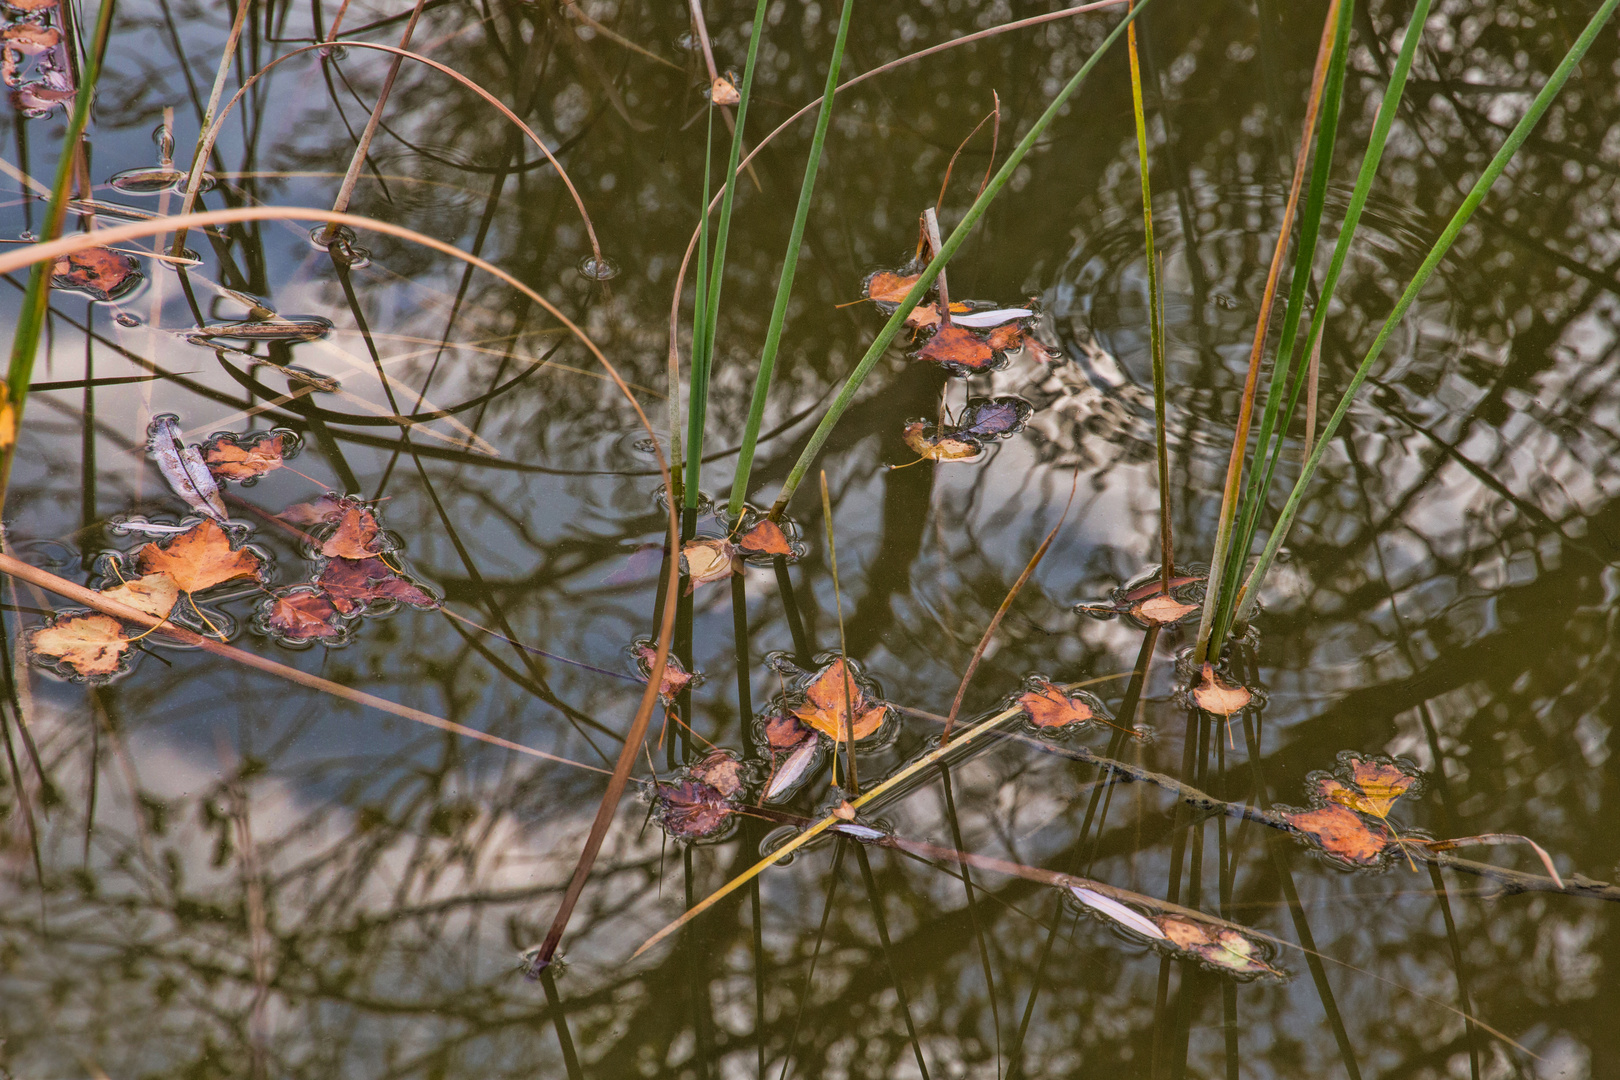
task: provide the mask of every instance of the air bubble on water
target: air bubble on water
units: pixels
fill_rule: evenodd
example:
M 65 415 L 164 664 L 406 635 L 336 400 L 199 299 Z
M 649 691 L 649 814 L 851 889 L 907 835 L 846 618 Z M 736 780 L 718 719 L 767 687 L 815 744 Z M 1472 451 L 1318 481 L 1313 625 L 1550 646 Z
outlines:
M 1238 300 L 1228 295 L 1219 293 L 1213 293 L 1211 299 L 1220 307 L 1226 310 L 1236 310 L 1241 306 Z
M 114 315 L 114 319 L 118 324 L 127 328 L 132 328 L 141 325 L 140 319 L 126 312 L 119 312 Z
M 607 281 L 617 277 L 620 271 L 618 265 L 612 260 L 605 257 L 599 258 L 593 255 L 588 255 L 581 259 L 576 266 L 580 275 L 588 280 Z

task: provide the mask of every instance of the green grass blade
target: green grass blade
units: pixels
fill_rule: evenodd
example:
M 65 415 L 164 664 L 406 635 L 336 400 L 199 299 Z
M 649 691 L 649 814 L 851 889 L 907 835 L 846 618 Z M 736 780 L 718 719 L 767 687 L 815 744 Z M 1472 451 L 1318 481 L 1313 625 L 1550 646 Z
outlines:
M 1255 596 L 1290 528 L 1308 486 L 1361 385 L 1365 382 L 1387 341 L 1470 218 L 1546 112 L 1617 7 L 1620 0 L 1605 0 L 1466 196 L 1399 299 L 1352 378 L 1336 408 L 1322 430 L 1292 490 L 1258 562 L 1243 586 L 1246 597 Z
M 1097 63 L 1124 34 L 1131 23 L 1154 2 L 1145 0 L 1129 12 L 1056 96 L 1009 155 L 1008 159 L 986 186 L 869 347 L 840 390 L 793 467 L 771 509 L 771 517 L 779 517 L 868 374 L 877 364 L 904 324 L 906 318 L 933 285 L 942 269 L 963 243 L 1021 163 Z
M 0 429 L 13 440 L 0 447 L 0 503 L 3 499 L 17 434 L 29 390 L 49 302 L 49 260 L 33 264 L 15 330 L 3 398 L 0 402 Z M 116 5 L 115 0 L 103 0 L 98 13 L 89 59 L 62 142 L 62 150 L 40 239 L 49 241 L 61 236 L 65 221 L 68 197 L 79 144 L 86 129 L 109 38 L 111 25 Z
M 708 209 L 710 201 L 713 122 L 714 105 L 710 104 L 706 126 L 704 179 L 694 292 L 694 317 L 691 347 L 687 451 L 683 483 L 684 492 L 683 507 L 695 511 L 701 470 L 701 438 L 707 406 L 707 391 L 712 353 L 705 343 L 707 299 L 709 280 L 709 232 Z M 700 385 L 702 389 L 702 402 L 700 407 L 698 399 Z
M 845 0 L 842 11 L 797 205 L 760 362 L 734 477 L 728 510 L 733 519 L 741 514 L 745 500 L 758 438 L 778 352 L 827 130 L 829 126 L 854 0 Z
M 703 327 L 702 349 L 697 347 L 695 326 L 690 389 L 685 504 L 687 509 L 696 509 L 701 471 L 703 436 L 706 423 L 708 393 L 727 244 L 747 113 L 760 42 L 764 33 L 768 0 L 758 0 L 752 23 L 752 29 L 736 115 L 726 175 L 726 182 L 718 219 L 705 304 L 695 312 L 695 323 Z M 703 212 L 707 214 L 708 198 L 706 193 Z

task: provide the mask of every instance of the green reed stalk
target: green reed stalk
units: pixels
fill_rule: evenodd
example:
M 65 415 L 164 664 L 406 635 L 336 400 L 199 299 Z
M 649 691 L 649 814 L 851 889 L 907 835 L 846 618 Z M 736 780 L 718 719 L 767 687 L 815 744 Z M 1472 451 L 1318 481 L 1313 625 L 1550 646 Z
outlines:
M 728 510 L 731 517 L 736 518 L 742 513 L 764 412 L 778 352 L 827 130 L 829 126 L 854 0 L 845 0 L 842 11 L 798 201 L 759 366 L 733 481 Z
M 848 377 L 794 465 L 770 511 L 770 516 L 778 519 L 863 382 L 904 325 L 905 319 L 931 288 L 943 268 L 959 248 L 1019 166 L 1093 68 L 1153 0 L 1142 0 L 1109 35 L 1061 90 L 1021 140 L 948 237 Z
M 695 272 L 694 317 L 691 345 L 691 375 L 688 402 L 688 431 L 686 468 L 682 480 L 684 507 L 695 510 L 701 464 L 701 436 L 707 405 L 707 392 L 712 354 L 705 341 L 710 249 L 708 209 L 710 199 L 713 122 L 714 107 L 711 103 L 708 112 L 705 141 L 704 179 Z M 671 401 L 677 397 L 678 386 L 672 382 L 670 389 Z M 697 402 L 700 383 L 703 396 L 701 411 Z M 672 469 L 680 470 L 680 463 L 672 461 Z
M 1128 27 L 1127 45 L 1142 194 L 1150 321 L 1150 346 L 1155 416 L 1155 435 L 1160 507 L 1161 547 L 1161 578 L 1164 592 L 1168 593 L 1173 572 L 1173 545 L 1168 466 L 1165 359 L 1160 266 L 1155 244 L 1145 116 L 1136 37 L 1136 25 Z
M 686 510 L 696 510 L 709 386 L 727 243 L 746 119 L 759 46 L 764 31 L 768 0 L 758 0 L 754 15 L 726 174 L 727 178 L 718 219 L 708 286 L 700 306 L 695 309 L 693 354 L 691 363 L 685 491 Z M 708 205 L 706 163 L 706 189 L 702 212 L 706 218 Z M 697 338 L 700 325 L 702 329 L 701 349 Z M 703 268 L 700 260 L 699 277 L 701 281 Z
M 1537 125 L 1613 13 L 1620 0 L 1605 0 L 1466 196 L 1399 299 L 1352 378 L 1330 419 L 1323 427 L 1271 533 L 1259 560 L 1243 585 L 1243 593 L 1249 597 L 1255 596 L 1296 516 L 1305 488 L 1309 484 L 1361 385 L 1365 382 L 1387 341 L 1468 221 Z
M 48 308 L 50 260 L 33 264 L 14 333 L 6 383 L 0 395 L 0 505 L 3 505 L 12 460 Z M 41 237 L 44 242 L 59 238 L 65 225 L 69 189 L 73 179 L 80 143 L 86 128 L 109 39 L 111 25 L 116 6 L 115 0 L 103 0 L 99 9 L 88 64 L 76 96 L 63 141 Z

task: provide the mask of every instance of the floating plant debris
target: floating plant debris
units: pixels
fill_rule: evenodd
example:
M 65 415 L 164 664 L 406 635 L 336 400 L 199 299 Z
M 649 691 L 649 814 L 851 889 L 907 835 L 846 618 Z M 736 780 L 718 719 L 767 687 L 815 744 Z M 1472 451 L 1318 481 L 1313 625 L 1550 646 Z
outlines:
M 1203 919 L 1190 912 L 1165 911 L 1149 897 L 1130 895 L 1155 913 L 1147 916 L 1129 904 L 1091 887 L 1072 883 L 1067 890 L 1087 912 L 1110 924 L 1143 938 L 1161 952 L 1196 961 L 1205 967 L 1241 979 L 1260 977 L 1287 978 L 1287 973 L 1272 963 L 1272 949 L 1264 942 L 1230 924 Z
M 1069 893 L 1084 906 L 1108 919 L 1149 939 L 1159 941 L 1168 940 L 1167 936 L 1154 922 L 1127 905 L 1104 895 L 1092 889 L 1077 885 L 1070 885 Z
M 869 275 L 863 282 L 862 291 L 865 298 L 872 301 L 886 314 L 892 314 L 921 277 L 920 269 L 916 272 L 879 270 Z M 936 307 L 935 311 L 936 321 L 938 312 Z
M 296 455 L 301 445 L 298 435 L 286 429 L 275 430 L 242 436 L 230 433 L 217 433 L 200 447 L 203 460 L 216 479 L 240 482 L 252 481 L 282 466 L 285 459 Z
M 1007 438 L 1023 430 L 1034 410 L 1029 402 L 1013 395 L 994 398 L 976 398 L 970 400 L 953 423 L 936 431 L 935 426 L 923 420 L 913 420 L 906 425 L 902 434 L 907 444 L 923 458 L 939 461 L 963 461 L 975 459 L 983 452 L 987 443 L 997 438 Z
M 1284 818 L 1290 826 L 1313 841 L 1316 847 L 1331 860 L 1353 867 L 1375 867 L 1383 865 L 1385 850 L 1392 838 L 1385 828 L 1370 824 L 1361 817 L 1342 805 L 1335 804 L 1307 811 L 1285 812 Z
M 234 548 L 228 534 L 213 521 L 205 519 L 166 542 L 149 542 L 136 552 L 136 565 L 142 574 L 163 573 L 170 577 L 181 592 L 194 594 L 229 581 L 245 578 L 261 582 L 264 560 L 249 547 Z
M 100 302 L 112 301 L 128 294 L 143 280 L 139 262 L 132 256 L 104 247 L 91 247 L 62 256 L 53 263 L 51 274 L 51 286 L 56 289 L 80 293 Z
M 222 525 L 227 522 L 228 517 L 223 498 L 212 473 L 197 448 L 184 444 L 176 415 L 167 413 L 155 416 L 148 428 L 148 449 L 169 485 L 194 511 Z
M 761 521 L 739 538 L 737 546 L 740 550 L 756 555 L 780 555 L 789 556 L 794 553 L 785 532 L 776 522 L 766 519 Z
M 109 177 L 108 184 L 116 190 L 127 194 L 148 195 L 183 188 L 189 173 L 170 166 L 159 165 L 139 167 L 123 170 Z
M 340 614 L 349 615 L 381 602 L 396 602 L 431 611 L 440 605 L 439 599 L 394 569 L 381 558 L 354 559 L 336 557 L 329 559 L 314 582 L 327 596 Z
M 292 504 L 276 516 L 291 524 L 305 527 L 333 521 L 341 514 L 350 501 L 334 492 L 329 492 L 312 501 Z
M 1029 723 L 1038 730 L 1050 733 L 1083 727 L 1095 721 L 1110 722 L 1111 716 L 1101 700 L 1084 690 L 1065 690 L 1053 684 L 1043 676 L 1033 675 L 1026 680 L 1024 690 L 1011 699 L 1010 704 L 1021 708 Z
M 697 586 L 729 578 L 736 572 L 739 560 L 732 544 L 724 539 L 704 538 L 686 543 L 681 550 L 681 557 L 690 577 L 687 593 L 691 593 Z
M 285 342 L 307 342 L 325 337 L 333 327 L 331 321 L 322 317 L 310 315 L 294 316 L 277 316 L 259 320 L 244 320 L 210 323 L 187 332 L 187 340 L 197 344 L 206 344 L 215 339 L 243 341 Z
M 905 325 L 915 330 L 932 330 L 942 322 L 938 304 L 918 304 L 907 316 Z M 953 301 L 950 305 L 953 321 L 958 321 L 959 315 L 969 313 L 972 309 L 969 304 Z M 902 299 L 905 294 L 901 293 Z
M 655 782 L 652 790 L 653 816 L 671 838 L 686 843 L 720 839 L 735 826 L 735 806 L 724 794 L 710 784 L 689 778 Z
M 950 431 L 933 433 L 933 425 L 921 420 L 913 420 L 904 427 L 902 435 L 907 445 L 923 459 L 938 461 L 968 461 L 978 458 L 984 451 L 984 445 L 977 440 L 958 437 Z
M 357 499 L 344 499 L 336 512 L 335 523 L 320 539 L 319 554 L 324 557 L 348 560 L 367 560 L 394 549 L 394 545 L 383 532 L 374 512 Z
M 1159 568 L 1155 567 L 1139 575 L 1112 592 L 1108 600 L 1101 602 L 1083 602 L 1074 606 L 1077 613 L 1103 619 L 1123 615 L 1144 629 L 1153 625 L 1172 625 L 1198 610 L 1202 602 L 1205 575 L 1196 573 L 1179 573 L 1169 578 L 1168 593 Z
M 164 618 L 169 615 L 179 597 L 180 589 L 175 579 L 167 572 L 158 571 L 156 571 L 99 591 L 110 600 L 122 603 L 157 618 Z
M 1313 774 L 1310 780 L 1323 798 L 1360 813 L 1386 819 L 1389 811 L 1402 796 L 1410 793 L 1415 797 L 1422 792 L 1422 781 L 1415 769 L 1391 759 L 1383 758 L 1366 759 L 1351 753 L 1340 756 L 1339 772 L 1343 779 L 1331 774 Z
M 736 105 L 740 103 L 740 95 L 733 82 L 722 76 L 716 76 L 713 80 L 709 89 L 709 96 L 714 104 L 724 106 Z
M 671 652 L 667 657 L 660 681 L 659 692 L 666 704 L 672 705 L 683 690 L 701 684 L 703 677 L 702 673 L 686 671 L 678 658 Z M 656 643 L 650 639 L 639 639 L 632 644 L 631 650 L 641 681 L 647 681 L 650 677 L 656 658 Z
M 298 585 L 280 591 L 263 602 L 256 618 L 259 627 L 282 643 L 295 646 L 317 642 L 336 645 L 346 637 L 348 628 L 333 602 L 314 585 Z
M 701 759 L 690 766 L 688 770 L 693 778 L 714 788 L 728 799 L 736 799 L 745 792 L 747 786 L 746 767 L 739 755 L 727 749 L 716 748 L 711 750 Z
M 851 737 L 857 741 L 867 739 L 880 729 L 888 714 L 888 705 L 862 689 L 859 668 L 840 657 L 822 667 L 805 689 L 804 700 L 792 708 L 793 715 L 809 726 L 837 742 Z
M 762 801 L 774 801 L 786 798 L 795 791 L 818 757 L 821 744 L 814 731 L 790 715 L 768 718 L 765 725 L 766 741 L 772 761 L 772 771 L 762 794 Z
M 979 336 L 967 328 L 955 324 L 941 327 L 923 346 L 912 354 L 913 359 L 939 363 L 955 374 L 978 373 L 989 369 L 996 358 L 995 351 Z
M 1383 756 L 1365 757 L 1348 751 L 1340 754 L 1334 771 L 1313 771 L 1305 780 L 1310 809 L 1278 808 L 1287 824 L 1310 841 L 1327 859 L 1352 868 L 1383 867 L 1389 851 L 1398 846 L 1396 832 L 1388 820 L 1388 813 L 1404 795 L 1419 796 L 1423 786 L 1419 771 L 1408 762 Z
M 29 631 L 27 641 L 30 656 L 38 663 L 51 668 L 68 677 L 100 681 L 119 673 L 125 663 L 125 654 L 133 645 L 121 621 L 106 615 L 95 613 L 60 613 L 46 625 Z
M 1209 662 L 1202 665 L 1199 683 L 1188 692 L 1188 697 L 1199 709 L 1217 716 L 1229 717 L 1247 707 L 1253 699 L 1253 693 L 1246 688 L 1228 681 Z

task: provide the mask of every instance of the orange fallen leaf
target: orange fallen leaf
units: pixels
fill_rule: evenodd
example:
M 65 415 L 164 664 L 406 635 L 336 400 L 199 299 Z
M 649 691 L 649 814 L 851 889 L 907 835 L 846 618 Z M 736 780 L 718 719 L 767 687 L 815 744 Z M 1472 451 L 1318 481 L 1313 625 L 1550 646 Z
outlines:
M 204 519 L 186 532 L 176 535 L 164 547 L 155 542 L 144 545 L 137 553 L 136 566 L 144 574 L 161 572 L 169 575 L 182 593 L 195 593 L 225 582 L 240 578 L 261 579 L 262 559 L 248 548 L 233 549 L 228 534 L 211 520 Z
M 290 643 L 300 643 L 341 638 L 345 632 L 335 605 L 322 593 L 306 587 L 296 587 L 267 601 L 262 614 L 263 627 Z
M 59 618 L 49 625 L 33 630 L 28 636 L 28 647 L 34 655 L 52 658 L 81 677 L 91 678 L 111 675 L 117 672 L 122 662 L 123 653 L 133 645 L 118 619 L 102 614 L 82 614 Z
M 908 446 L 922 458 L 938 461 L 960 461 L 975 458 L 983 452 L 983 445 L 976 440 L 959 438 L 948 433 L 932 435 L 927 433 L 931 426 L 921 421 L 914 421 L 907 424 L 903 431 L 903 437 Z
M 1307 811 L 1283 814 L 1283 818 L 1294 828 L 1313 839 L 1325 853 L 1338 860 L 1355 866 L 1372 866 L 1381 863 L 1382 854 L 1391 839 L 1387 832 L 1370 826 L 1365 820 L 1342 805 L 1335 804 Z
M 1154 920 L 1169 941 L 1179 948 L 1193 954 L 1206 963 L 1237 975 L 1269 974 L 1279 976 L 1283 974 L 1267 962 L 1262 951 L 1255 941 L 1231 928 L 1199 924 L 1189 919 L 1173 916 L 1161 916 Z
M 757 554 L 792 555 L 792 549 L 785 533 L 777 523 L 767 518 L 761 521 L 746 533 L 740 537 L 736 546 L 744 551 Z
M 688 594 L 699 585 L 730 578 L 735 571 L 737 562 L 735 550 L 729 542 L 722 539 L 707 538 L 691 541 L 683 546 L 681 555 L 687 567 L 690 578 Z
M 333 493 L 327 493 L 312 501 L 292 504 L 276 516 L 294 525 L 307 526 L 333 521 L 342 513 L 347 504 L 347 500 Z
M 718 748 L 711 751 L 702 759 L 690 766 L 689 771 L 692 777 L 714 788 L 727 798 L 734 798 L 743 792 L 746 785 L 746 777 L 743 762 L 732 752 Z
M 291 433 L 278 431 L 260 433 L 240 440 L 236 435 L 229 433 L 216 434 L 200 448 L 205 462 L 215 478 L 240 482 L 258 478 L 281 466 L 292 439 Z
M 1017 697 L 1016 702 L 1035 726 L 1041 728 L 1061 728 L 1089 722 L 1095 718 L 1095 713 L 1086 701 L 1068 695 L 1058 687 L 1045 680 L 1041 681 Z
M 1351 777 L 1354 787 L 1350 788 L 1333 780 L 1324 781 L 1321 792 L 1332 801 L 1351 809 L 1383 819 L 1396 802 L 1413 786 L 1417 778 L 1390 763 L 1352 757 L 1348 759 L 1352 767 Z
M 987 368 L 996 355 L 987 343 L 971 331 L 962 327 L 952 325 L 940 328 L 924 346 L 913 353 L 913 358 L 941 364 L 951 368 L 968 371 L 978 371 Z
M 1001 325 L 992 329 L 985 342 L 990 349 L 996 352 L 1005 352 L 1015 350 L 1021 347 L 1025 338 L 1025 330 L 1022 323 L 1014 322 Z
M 99 591 L 109 599 L 122 603 L 160 619 L 169 615 L 178 599 L 180 589 L 169 573 L 156 571 Z
M 1230 716 L 1240 711 L 1249 704 L 1253 696 L 1248 689 L 1228 682 L 1217 673 L 1212 664 L 1204 663 L 1201 681 L 1191 692 L 1192 699 L 1199 708 L 1214 715 Z
M 1176 622 L 1194 611 L 1198 610 L 1197 605 L 1182 603 L 1169 594 L 1160 593 L 1131 607 L 1131 614 L 1141 621 L 1161 625 L 1165 625 Z
M 732 82 L 721 76 L 716 76 L 711 84 L 710 95 L 714 104 L 725 106 L 736 105 L 740 103 L 740 94 Z
M 680 660 L 671 652 L 667 657 L 660 679 L 659 692 L 666 703 L 673 704 L 676 697 L 689 685 L 695 685 L 702 681 L 702 675 L 685 670 Z M 656 649 L 648 640 L 640 640 L 631 647 L 641 676 L 644 681 L 648 678 L 656 660 Z
M 383 534 L 379 523 L 373 512 L 355 500 L 345 500 L 337 526 L 321 543 L 320 554 L 325 557 L 358 560 L 369 559 L 389 550 L 392 546 Z
M 58 258 L 51 268 L 51 287 L 82 292 L 101 302 L 114 299 L 126 292 L 141 280 L 140 265 L 135 258 L 105 247 L 90 247 Z
M 938 304 L 918 304 L 906 318 L 905 325 L 913 329 L 931 329 L 939 325 L 941 320 Z M 968 304 L 959 302 L 952 302 L 949 307 L 952 314 L 965 314 L 972 310 Z M 906 292 L 902 292 L 899 299 L 903 299 Z
M 905 298 L 921 276 L 921 273 L 901 274 L 890 271 L 878 271 L 868 276 L 863 285 L 863 293 L 866 298 L 891 309 L 898 306 Z
M 867 738 L 880 728 L 887 714 L 887 705 L 880 701 L 869 701 L 857 683 L 854 675 L 843 659 L 839 657 L 822 670 L 806 690 L 806 701 L 792 709 L 793 714 L 805 723 L 831 738 L 840 742 L 851 737 L 857 741 Z

